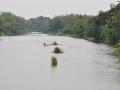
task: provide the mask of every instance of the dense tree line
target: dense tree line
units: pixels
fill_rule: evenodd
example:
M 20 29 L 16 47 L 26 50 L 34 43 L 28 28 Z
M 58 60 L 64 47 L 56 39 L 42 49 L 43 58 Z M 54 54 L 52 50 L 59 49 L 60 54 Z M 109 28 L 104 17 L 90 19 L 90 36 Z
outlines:
M 110 10 L 106 12 L 100 11 L 98 15 L 94 16 L 80 15 L 73 14 L 62 16 L 57 16 L 51 19 L 50 18 L 42 17 L 35 18 L 28 20 L 29 24 L 33 30 L 34 31 L 38 31 L 48 33 L 65 34 L 74 36 L 91 40 L 98 42 L 101 42 L 109 44 L 115 44 L 119 41 L 120 37 L 120 4 L 117 5 L 111 4 L 111 8 Z
M 27 27 L 28 27 L 30 31 L 37 32 L 42 32 L 46 30 L 49 23 L 49 20 L 51 20 L 47 17 L 46 17 L 41 16 L 36 18 L 32 18 L 28 20 L 27 21 Z
M 92 40 L 97 42 L 101 42 L 109 44 L 115 44 L 119 41 L 120 37 L 120 4 L 117 5 L 111 4 L 111 8 L 110 10 L 106 12 L 100 11 L 98 15 L 94 16 L 83 15 L 73 14 L 62 16 L 57 16 L 53 18 L 43 17 L 43 16 L 35 18 L 32 18 L 28 20 L 26 20 L 23 18 L 15 15 L 9 12 L 1 13 L 0 16 L 0 35 L 4 34 L 7 35 L 15 35 L 24 34 L 27 32 L 33 32 L 31 31 L 38 32 L 50 33 L 63 34 L 71 35 L 73 36 L 87 39 Z
M 15 15 L 9 12 L 4 12 L 0 14 L 0 36 L 3 35 L 17 35 L 24 34 L 29 31 L 27 27 L 26 28 L 27 23 L 25 19 L 21 17 Z

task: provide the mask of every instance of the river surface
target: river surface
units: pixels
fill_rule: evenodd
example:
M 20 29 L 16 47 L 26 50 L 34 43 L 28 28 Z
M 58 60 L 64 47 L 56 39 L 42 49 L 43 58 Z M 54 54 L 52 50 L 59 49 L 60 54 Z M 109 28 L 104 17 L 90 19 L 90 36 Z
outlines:
M 2 40 L 0 40 L 0 90 L 120 90 L 120 70 L 118 62 L 118 59 L 114 56 L 112 55 L 114 48 L 111 47 L 103 44 L 98 44 L 90 42 L 85 40 L 62 36 L 50 36 L 43 34 L 33 34 L 29 35 L 21 36 L 16 36 L 2 37 Z M 48 44 L 50 44 L 55 41 L 60 44 L 59 46 L 64 52 L 64 53 L 56 55 L 52 53 L 52 52 L 55 47 L 56 46 L 48 46 L 44 47 L 43 44 L 45 42 Z M 51 56 L 56 56 L 58 60 L 58 64 L 57 67 L 52 67 L 51 64 Z

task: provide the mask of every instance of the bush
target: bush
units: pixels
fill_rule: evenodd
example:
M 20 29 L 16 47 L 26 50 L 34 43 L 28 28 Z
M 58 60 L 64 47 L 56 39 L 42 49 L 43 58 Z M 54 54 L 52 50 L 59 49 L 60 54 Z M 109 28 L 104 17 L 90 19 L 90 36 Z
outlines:
M 51 65 L 53 66 L 57 66 L 57 58 L 53 56 L 51 58 Z
M 58 47 L 56 47 L 53 52 L 56 53 L 63 53 L 63 51 Z
M 58 45 L 56 41 L 51 44 L 53 45 Z

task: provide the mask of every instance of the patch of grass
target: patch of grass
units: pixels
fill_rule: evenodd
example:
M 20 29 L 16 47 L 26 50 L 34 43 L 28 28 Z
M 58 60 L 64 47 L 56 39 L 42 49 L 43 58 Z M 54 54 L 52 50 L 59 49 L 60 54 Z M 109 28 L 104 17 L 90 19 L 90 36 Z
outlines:
M 59 47 L 55 47 L 54 51 L 52 52 L 57 53 L 63 53 L 63 52 Z
M 51 58 L 51 65 L 53 66 L 57 66 L 57 58 L 53 56 Z

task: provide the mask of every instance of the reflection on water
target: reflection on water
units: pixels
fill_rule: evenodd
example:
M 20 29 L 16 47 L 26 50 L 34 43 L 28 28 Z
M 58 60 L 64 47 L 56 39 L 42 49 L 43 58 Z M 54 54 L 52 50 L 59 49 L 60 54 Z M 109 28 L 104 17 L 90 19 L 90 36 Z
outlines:
M 50 36 L 43 34 L 38 34 L 34 33 L 36 34 L 31 35 L 33 34 L 23 36 L 3 37 L 0 43 L 0 90 L 120 90 L 120 75 L 119 66 L 116 61 L 118 61 L 116 57 L 112 55 L 113 49 L 112 47 L 102 44 L 97 44 L 80 39 L 75 39 L 70 37 L 58 36 Z M 44 42 L 49 43 L 53 43 L 51 42 L 56 41 L 60 44 L 59 47 L 63 49 L 64 53 L 63 54 L 55 55 L 58 59 L 58 63 L 57 67 L 52 67 L 51 64 L 51 56 L 54 56 L 53 50 L 55 46 L 48 46 L 44 47 L 43 44 Z

